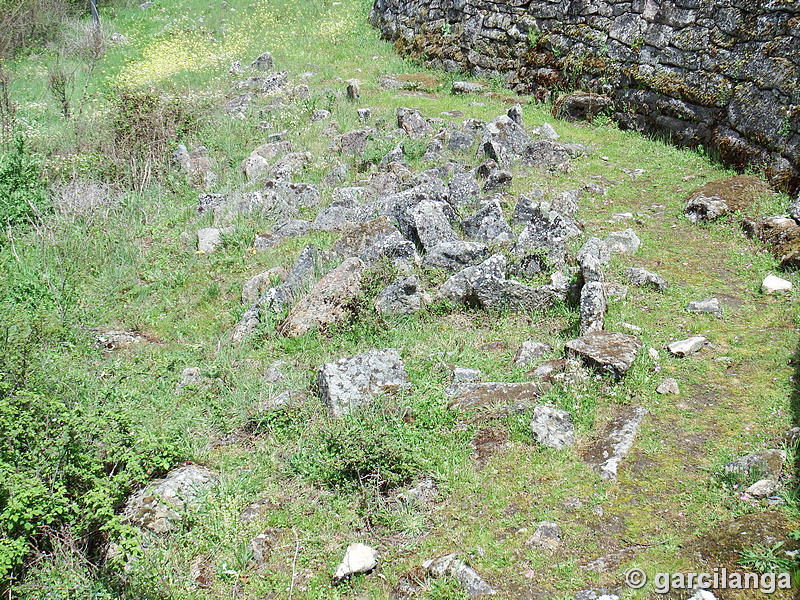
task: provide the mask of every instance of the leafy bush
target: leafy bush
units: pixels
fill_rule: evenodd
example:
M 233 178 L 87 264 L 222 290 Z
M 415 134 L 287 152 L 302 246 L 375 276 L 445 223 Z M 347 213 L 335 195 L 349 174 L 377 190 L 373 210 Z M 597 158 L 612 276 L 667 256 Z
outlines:
M 156 88 L 136 88 L 120 87 L 112 90 L 108 95 L 112 117 L 110 122 L 113 144 L 109 151 L 125 169 L 124 174 L 131 179 L 128 183 L 138 188 L 151 174 L 162 175 L 170 164 L 176 141 L 187 137 L 197 131 L 201 123 L 202 106 L 198 103 Z
M 27 150 L 23 136 L 17 136 L 11 151 L 0 155 L 0 223 L 5 224 L 16 225 L 25 221 L 36 211 L 44 209 L 46 200 L 45 184 L 42 178 L 39 164 L 36 160 Z
M 27 321 L 20 315 L 9 319 L 0 331 L 0 581 L 7 580 L 9 573 L 17 571 L 34 549 L 46 551 L 53 546 L 53 532 L 67 530 L 89 554 L 96 550 L 101 533 L 121 528 L 115 510 L 131 489 L 155 471 L 164 471 L 178 460 L 176 445 L 164 439 L 143 440 L 138 428 L 137 414 L 128 408 L 125 390 L 99 388 L 90 373 L 71 373 L 58 363 L 63 348 L 75 345 L 76 340 L 63 339 L 64 331 L 47 331 L 39 319 Z
M 381 402 L 377 402 L 372 406 L 342 418 L 326 421 L 310 431 L 310 436 L 303 441 L 301 450 L 292 457 L 291 464 L 294 471 L 317 483 L 333 489 L 354 489 L 363 488 L 385 492 L 409 482 L 418 474 L 422 466 L 424 452 L 420 444 L 415 444 L 415 431 L 403 422 L 402 417 L 395 411 L 381 409 Z

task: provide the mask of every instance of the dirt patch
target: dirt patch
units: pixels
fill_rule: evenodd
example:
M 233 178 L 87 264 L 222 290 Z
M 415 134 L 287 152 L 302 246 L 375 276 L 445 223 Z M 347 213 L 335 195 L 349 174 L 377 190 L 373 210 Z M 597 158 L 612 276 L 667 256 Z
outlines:
M 730 211 L 740 211 L 750 215 L 760 195 L 769 192 L 769 185 L 762 180 L 751 176 L 735 176 L 729 178 L 725 178 L 712 181 L 691 192 L 686 198 L 687 202 L 702 197 L 723 201 L 728 207 Z
M 410 89 L 421 90 L 434 90 L 442 84 L 432 73 L 418 72 L 420 73 L 415 73 L 403 74 L 395 76 L 396 79 L 405 83 L 410 84 Z
M 505 429 L 498 427 L 486 427 L 478 432 L 470 444 L 473 450 L 471 456 L 475 461 L 478 466 L 483 466 L 494 455 L 500 451 L 506 446 L 509 439 L 508 433 Z
M 782 542 L 781 550 L 795 550 L 800 548 L 800 542 L 789 539 L 786 534 L 799 525 L 791 522 L 781 513 L 773 510 L 741 516 L 727 523 L 718 524 L 711 530 L 686 546 L 686 553 L 702 561 L 712 567 L 726 567 L 733 570 L 742 568 L 738 565 L 741 551 L 758 546 L 773 546 Z

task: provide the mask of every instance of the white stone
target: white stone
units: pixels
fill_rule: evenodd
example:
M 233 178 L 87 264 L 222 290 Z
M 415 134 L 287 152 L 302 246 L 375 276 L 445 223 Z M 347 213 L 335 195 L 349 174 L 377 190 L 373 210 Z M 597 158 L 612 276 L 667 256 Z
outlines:
M 762 281 L 762 291 L 766 294 L 776 294 L 788 291 L 792 289 L 792 283 L 786 280 L 773 275 L 769 275 Z
M 670 394 L 679 395 L 680 391 L 677 381 L 673 378 L 667 378 L 659 384 L 656 390 L 658 394 Z
M 777 480 L 767 478 L 760 480 L 748 487 L 745 491 L 746 494 L 756 499 L 764 498 L 773 495 L 777 489 L 778 485 Z
M 678 357 L 685 357 L 698 351 L 707 343 L 707 339 L 702 336 L 694 336 L 683 340 L 677 341 L 672 343 L 667 346 L 669 352 Z
M 376 550 L 362 543 L 355 543 L 348 546 L 342 561 L 337 567 L 334 574 L 334 580 L 339 581 L 354 574 L 365 573 L 373 569 L 377 564 L 378 555 Z

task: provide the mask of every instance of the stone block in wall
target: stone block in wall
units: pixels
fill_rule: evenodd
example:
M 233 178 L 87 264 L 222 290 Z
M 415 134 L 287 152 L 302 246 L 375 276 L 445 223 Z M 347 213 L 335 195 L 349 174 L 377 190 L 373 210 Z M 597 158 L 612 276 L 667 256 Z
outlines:
M 646 22 L 638 15 L 628 13 L 619 16 L 613 22 L 609 30 L 609 37 L 622 43 L 629 47 L 637 44 L 641 45 L 646 27 Z
M 773 150 L 779 150 L 785 141 L 783 129 L 786 118 L 786 111 L 781 107 L 775 92 L 760 90 L 753 84 L 746 83 L 737 86 L 727 109 L 728 122 L 739 132 Z

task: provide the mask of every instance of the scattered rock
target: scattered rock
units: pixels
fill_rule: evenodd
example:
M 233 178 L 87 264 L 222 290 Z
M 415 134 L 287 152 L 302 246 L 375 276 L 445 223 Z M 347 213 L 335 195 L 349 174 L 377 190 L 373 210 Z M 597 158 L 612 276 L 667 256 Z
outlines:
M 488 174 L 482 190 L 487 193 L 503 189 L 511 186 L 513 176 L 510 171 L 503 169 L 494 169 Z
M 536 405 L 530 426 L 534 439 L 541 444 L 556 449 L 561 449 L 575 444 L 574 426 L 569 412 L 542 405 Z
M 418 289 L 419 287 L 419 279 L 415 276 L 411 276 L 399 280 L 386 287 L 377 297 L 375 303 L 376 309 L 382 316 L 397 315 L 405 315 L 412 314 L 420 310 L 422 303 L 422 296 Z
M 722 308 L 718 299 L 714 297 L 705 299 L 690 301 L 685 309 L 690 312 L 711 314 L 718 318 L 722 318 L 723 312 Z
M 641 244 L 640 240 L 633 229 L 629 228 L 623 231 L 612 232 L 605 238 L 605 243 L 610 251 L 622 254 L 635 254 L 638 250 Z
M 679 387 L 677 381 L 673 378 L 666 378 L 656 387 L 656 392 L 660 394 L 669 394 L 678 395 L 680 394 Z
M 530 366 L 535 360 L 553 352 L 553 348 L 549 345 L 544 343 L 529 340 L 522 343 L 513 360 L 514 364 L 519 367 L 523 367 Z
M 480 380 L 482 375 L 480 370 L 477 369 L 455 366 L 453 370 L 451 382 L 452 384 L 460 383 L 475 382 Z
M 746 495 L 756 499 L 762 499 L 774 495 L 778 488 L 778 482 L 773 479 L 766 478 L 758 481 L 748 487 L 745 491 Z
M 175 394 L 181 393 L 184 388 L 188 386 L 196 386 L 202 383 L 204 380 L 199 367 L 188 367 L 182 371 L 180 380 L 176 385 Z
M 453 152 L 465 152 L 469 150 L 474 143 L 474 136 L 466 132 L 458 131 L 454 131 L 451 135 L 448 141 L 448 147 Z
M 273 284 L 273 280 L 280 279 L 286 276 L 286 271 L 281 268 L 273 268 L 256 275 L 251 278 L 243 285 L 242 292 L 242 303 L 246 305 L 251 305 L 258 301 L 267 291 Z
M 426 561 L 423 565 L 431 576 L 436 577 L 451 577 L 457 580 L 464 589 L 470 596 L 474 597 L 482 595 L 493 595 L 497 593 L 476 571 L 461 560 L 457 558 L 457 554 L 450 554 L 438 558 Z
M 451 272 L 458 271 L 466 267 L 475 265 L 486 259 L 488 255 L 488 248 L 486 244 L 478 242 L 455 240 L 438 244 L 429 249 L 423 260 L 423 266 L 436 269 L 443 269 Z
M 478 82 L 458 81 L 454 81 L 452 85 L 452 94 L 471 94 L 482 93 L 486 89 L 486 85 Z
M 141 343 L 145 343 L 150 341 L 147 337 L 134 331 L 118 330 L 104 330 L 97 333 L 96 344 L 105 350 L 111 351 L 116 350 L 127 349 L 132 347 Z
M 150 530 L 156 533 L 165 533 L 174 529 L 176 523 L 180 521 L 184 512 L 195 505 L 198 496 L 209 489 L 216 481 L 216 476 L 207 468 L 196 465 L 188 465 L 171 470 L 164 478 L 153 481 L 129 497 L 123 509 L 125 520 L 136 526 Z
M 787 455 L 785 450 L 771 449 L 749 454 L 736 459 L 728 463 L 724 468 L 725 474 L 731 474 L 742 475 L 748 478 L 758 477 L 779 480 Z
M 279 313 L 293 301 L 299 293 L 310 285 L 316 277 L 319 268 L 320 260 L 317 248 L 312 245 L 308 245 L 303 250 L 283 283 L 270 289 L 252 306 L 243 314 L 242 318 L 233 331 L 231 339 L 234 344 L 241 341 L 259 325 L 261 312 Z
M 275 66 L 274 63 L 274 59 L 271 53 L 266 51 L 260 55 L 251 63 L 250 67 L 255 70 L 260 71 L 273 71 Z
M 378 555 L 376 550 L 368 546 L 361 543 L 355 543 L 348 546 L 342 561 L 336 568 L 333 578 L 334 582 L 338 582 L 355 574 L 367 573 L 377 566 Z
M 198 251 L 207 254 L 213 253 L 222 243 L 222 234 L 226 231 L 222 229 L 211 227 L 213 228 L 203 228 L 197 231 L 198 243 Z
M 560 136 L 559 135 L 552 126 L 550 123 L 544 122 L 540 126 L 533 128 L 532 133 L 542 138 L 554 141 L 558 140 Z
M 765 294 L 772 295 L 786 292 L 792 290 L 792 283 L 789 281 L 773 275 L 769 275 L 762 281 L 762 292 Z
M 297 337 L 312 330 L 324 328 L 340 321 L 350 312 L 349 304 L 361 290 L 361 279 L 366 267 L 365 263 L 355 256 L 344 260 L 342 264 L 319 280 L 311 289 L 307 295 L 299 301 L 291 311 L 281 328 L 281 333 L 288 337 Z
M 500 202 L 497 197 L 489 200 L 473 215 L 463 221 L 463 227 L 464 231 L 469 237 L 488 244 L 505 242 L 511 240 L 513 236 L 512 231 L 508 224 L 505 220 Z
M 589 333 L 566 343 L 565 347 L 567 351 L 581 358 L 588 366 L 607 371 L 618 377 L 622 376 L 629 370 L 642 346 L 641 341 L 635 336 L 613 332 L 599 331 Z
M 505 277 L 506 267 L 506 258 L 501 254 L 496 254 L 477 265 L 466 268 L 456 273 L 441 285 L 438 291 L 438 296 L 457 302 L 465 302 L 468 298 L 470 290 L 481 286 L 483 282 L 494 278 L 501 279 Z
M 552 173 L 568 173 L 570 164 L 570 154 L 565 146 L 552 140 L 544 139 L 531 141 L 527 146 L 522 157 L 522 164 L 527 166 L 545 170 Z
M 418 110 L 403 107 L 399 107 L 396 112 L 397 120 L 397 125 L 410 137 L 416 139 L 422 138 L 433 134 L 433 130 L 425 119 Z
M 383 393 L 395 393 L 401 389 L 408 390 L 411 385 L 397 349 L 371 350 L 370 352 L 323 364 L 316 375 L 320 397 L 333 417 L 340 417 L 367 404 L 376 396 Z
M 348 81 L 346 91 L 347 98 L 351 101 L 358 101 L 360 98 L 360 84 L 359 80 L 353 79 Z
M 582 334 L 593 332 L 602 331 L 604 327 L 605 314 L 608 306 L 604 284 L 598 281 L 591 281 L 583 285 L 581 291 L 579 313 L 580 311 L 580 330 Z
M 407 211 L 413 223 L 413 228 L 416 233 L 415 237 L 423 248 L 432 248 L 438 244 L 457 240 L 458 236 L 452 227 L 450 221 L 455 217 L 452 208 L 445 202 L 430 200 L 423 200 Z
M 573 218 L 577 215 L 581 194 L 580 190 L 569 190 L 558 194 L 550 200 L 551 209 L 561 214 Z
M 528 546 L 533 547 L 552 552 L 556 550 L 560 547 L 562 539 L 562 531 L 560 526 L 554 522 L 544 521 L 539 524 L 534 532 L 525 543 Z
M 648 286 L 661 291 L 666 290 L 668 286 L 667 282 L 660 276 L 642 268 L 634 267 L 626 270 L 626 277 L 631 284 L 641 286 Z
M 690 355 L 698 351 L 705 346 L 708 340 L 702 336 L 694 336 L 689 338 L 671 343 L 667 346 L 667 350 L 674 355 L 682 358 Z
M 617 478 L 619 464 L 627 455 L 630 451 L 642 421 L 647 412 L 643 407 L 625 407 L 604 429 L 601 435 L 587 450 L 584 455 L 590 467 L 599 473 L 602 478 L 612 480 Z

